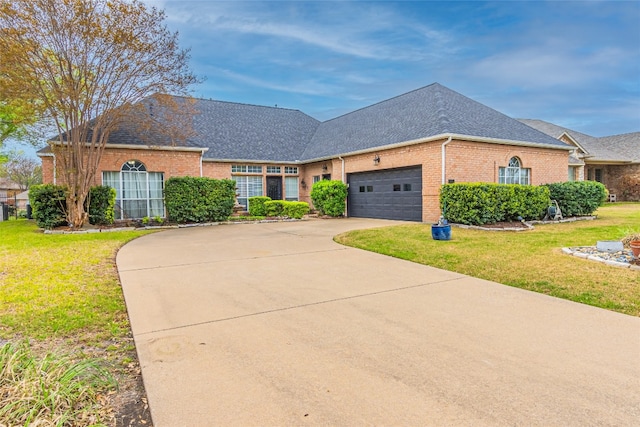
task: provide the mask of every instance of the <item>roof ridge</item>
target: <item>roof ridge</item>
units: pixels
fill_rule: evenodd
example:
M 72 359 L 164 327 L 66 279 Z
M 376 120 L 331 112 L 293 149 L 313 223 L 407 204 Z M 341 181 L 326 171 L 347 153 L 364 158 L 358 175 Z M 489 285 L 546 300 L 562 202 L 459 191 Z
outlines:
M 313 118 L 313 117 L 297 108 L 289 108 L 285 107 L 273 106 L 261 105 L 257 104 L 237 102 L 231 101 L 221 100 L 210 98 L 202 98 L 190 96 L 178 95 L 168 95 L 176 98 L 193 99 L 197 101 L 210 102 L 238 105 L 239 105 L 270 109 L 279 110 L 296 111 L 306 115 Z
M 450 121 L 446 111 L 444 103 L 443 96 L 440 90 L 433 92 L 436 100 L 436 108 L 437 118 L 440 122 L 443 127 L 441 132 L 445 134 L 450 132 L 449 125 L 450 127 Z
M 435 86 L 443 87 L 437 81 L 428 85 L 406 92 L 405 93 L 388 98 L 348 112 L 332 118 L 324 121 L 321 123 L 327 123 L 353 114 L 373 107 L 393 100 L 430 87 L 437 87 Z

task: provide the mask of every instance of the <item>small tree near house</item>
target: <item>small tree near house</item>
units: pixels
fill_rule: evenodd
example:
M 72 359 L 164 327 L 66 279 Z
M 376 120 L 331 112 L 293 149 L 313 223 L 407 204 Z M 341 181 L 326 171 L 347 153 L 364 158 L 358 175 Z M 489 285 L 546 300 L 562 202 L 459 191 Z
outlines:
M 34 99 L 42 109 L 39 120 L 49 120 L 58 132 L 50 144 L 55 155 L 60 179 L 67 187 L 67 222 L 76 227 L 81 227 L 87 219 L 85 204 L 90 188 L 95 183 L 98 166 L 111 133 L 125 126 L 138 126 L 141 135 L 148 137 L 150 143 L 161 136 L 177 144 L 189 127 L 183 121 L 190 118 L 187 99 L 156 95 L 160 93 L 186 94 L 187 88 L 198 80 L 188 69 L 188 51 L 179 49 L 176 33 L 170 33 L 163 23 L 165 13 L 136 0 L 0 0 L 0 99 Z

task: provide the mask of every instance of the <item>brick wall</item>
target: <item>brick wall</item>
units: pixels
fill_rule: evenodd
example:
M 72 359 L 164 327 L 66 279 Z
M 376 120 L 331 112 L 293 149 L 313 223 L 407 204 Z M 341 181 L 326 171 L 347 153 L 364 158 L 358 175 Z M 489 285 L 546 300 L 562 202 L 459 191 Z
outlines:
M 119 171 L 124 163 L 130 160 L 138 160 L 144 164 L 148 172 L 164 172 L 164 180 L 178 176 L 192 176 L 196 177 L 200 176 L 200 152 L 153 149 L 114 149 L 110 148 L 105 150 L 100 161 L 97 174 L 93 185 L 98 185 L 102 184 L 102 171 Z M 53 157 L 42 157 L 43 173 L 43 183 L 54 183 L 54 173 L 53 169 L 54 161 Z M 60 169 L 60 163 L 57 161 L 57 184 L 64 184 L 64 175 Z
M 627 165 L 586 165 L 586 178 L 595 179 L 595 170 L 599 168 L 602 172 L 602 182 L 608 190 L 610 194 L 615 194 L 617 201 L 640 201 L 640 164 L 631 164 Z
M 519 157 L 522 168 L 531 168 L 531 184 L 536 185 L 544 183 L 567 181 L 568 177 L 568 151 L 562 150 L 524 147 L 453 140 L 446 147 L 446 180 L 452 179 L 456 182 L 498 182 L 498 168 L 507 166 L 511 157 Z M 352 173 L 422 165 L 422 175 L 423 221 L 429 222 L 434 221 L 440 216 L 439 191 L 442 180 L 441 159 L 441 148 L 446 139 L 345 157 L 344 170 L 345 177 Z M 200 176 L 200 152 L 190 152 L 162 150 L 108 149 L 104 153 L 99 170 L 118 171 L 126 160 L 140 160 L 150 172 L 164 172 L 166 179 L 175 176 Z M 310 192 L 314 177 L 330 174 L 332 179 L 342 180 L 342 160 L 335 158 L 330 160 L 299 165 L 299 200 L 311 203 Z M 231 163 L 203 161 L 202 166 L 202 176 L 219 179 L 231 179 Z M 53 158 L 43 157 L 43 182 L 53 182 Z M 377 165 L 372 161 L 376 154 L 381 159 Z M 263 164 L 263 179 L 266 179 L 266 165 Z M 262 184 L 266 192 L 266 183 Z

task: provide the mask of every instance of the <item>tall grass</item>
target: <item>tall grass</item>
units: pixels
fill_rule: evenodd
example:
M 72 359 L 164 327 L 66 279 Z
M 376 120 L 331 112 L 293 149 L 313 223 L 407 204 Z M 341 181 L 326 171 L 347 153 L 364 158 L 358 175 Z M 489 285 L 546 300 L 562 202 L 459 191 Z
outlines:
M 100 413 L 104 403 L 104 393 L 116 388 L 116 382 L 109 372 L 102 366 L 100 361 L 89 359 L 75 360 L 67 355 L 48 353 L 42 357 L 35 356 L 26 340 L 19 343 L 5 343 L 0 349 L 0 425 L 13 426 L 94 426 L 103 425 Z

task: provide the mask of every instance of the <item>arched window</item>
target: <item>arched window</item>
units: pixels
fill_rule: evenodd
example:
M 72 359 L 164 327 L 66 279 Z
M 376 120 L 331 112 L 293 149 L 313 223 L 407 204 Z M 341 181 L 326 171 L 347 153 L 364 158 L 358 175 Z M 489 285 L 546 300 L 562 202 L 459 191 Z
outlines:
M 116 219 L 130 219 L 159 216 L 164 218 L 163 187 L 163 172 L 147 172 L 146 166 L 138 160 L 129 160 L 123 164 L 119 172 L 103 172 L 103 184 L 116 189 Z
M 504 184 L 519 184 L 526 185 L 530 184 L 530 168 L 522 168 L 520 159 L 517 157 L 513 157 L 509 160 L 508 167 L 499 167 L 499 183 Z

